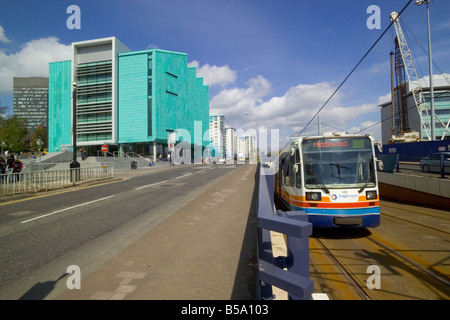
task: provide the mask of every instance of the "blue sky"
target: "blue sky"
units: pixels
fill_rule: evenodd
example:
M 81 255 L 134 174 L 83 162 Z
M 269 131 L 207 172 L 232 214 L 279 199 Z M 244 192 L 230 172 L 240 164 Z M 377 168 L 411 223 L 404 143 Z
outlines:
M 302 129 L 390 23 L 389 16 L 392 11 L 400 11 L 408 1 L 404 0 L 284 0 L 278 1 L 256 0 L 98 0 L 82 1 L 44 0 L 40 1 L 0 0 L 0 104 L 12 106 L 12 76 L 48 76 L 48 61 L 68 59 L 70 42 L 115 36 L 132 50 L 155 48 L 186 52 L 190 63 L 198 67 L 198 72 L 210 85 L 210 110 L 224 114 L 226 123 L 236 128 L 254 128 L 281 129 L 280 136 L 287 136 Z M 383 38 L 320 114 L 324 130 L 334 131 L 338 128 L 355 132 L 380 120 L 378 100 L 390 92 L 389 52 L 393 47 L 393 30 L 389 30 Z M 433 54 L 435 61 L 444 73 L 450 73 L 450 0 L 432 0 L 431 7 Z M 417 60 L 419 76 L 428 76 L 427 57 L 415 39 L 427 49 L 426 8 L 415 5 L 413 1 L 401 17 L 411 34 L 409 40 Z M 73 4 L 81 8 L 81 30 L 69 30 L 65 23 L 70 16 L 65 9 Z M 370 5 L 377 5 L 381 11 L 381 29 L 367 29 L 366 21 L 371 15 L 366 12 Z M 381 129 L 377 126 L 366 131 L 379 138 Z M 316 133 L 315 121 L 305 133 Z

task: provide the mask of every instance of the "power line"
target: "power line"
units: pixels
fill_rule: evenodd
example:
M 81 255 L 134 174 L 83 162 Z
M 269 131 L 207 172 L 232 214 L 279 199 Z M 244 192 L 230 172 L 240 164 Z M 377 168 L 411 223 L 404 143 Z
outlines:
M 320 108 L 307 124 L 297 135 L 298 136 L 302 134 L 304 130 L 308 129 L 307 128 L 314 119 L 322 110 L 334 96 L 340 89 L 348 79 L 354 72 L 359 66 L 362 62 L 367 56 L 383 37 L 389 29 L 390 29 L 394 22 L 392 20 L 389 25 L 383 32 L 375 42 L 364 55 L 359 61 L 356 65 L 345 78 L 337 88 L 332 94 Z M 408 2 L 399 13 L 400 16 L 403 13 L 413 0 L 409 0 Z

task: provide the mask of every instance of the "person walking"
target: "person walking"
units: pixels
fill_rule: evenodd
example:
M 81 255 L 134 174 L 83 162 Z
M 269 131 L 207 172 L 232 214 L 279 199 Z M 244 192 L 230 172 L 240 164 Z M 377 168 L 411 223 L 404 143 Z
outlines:
M 82 161 L 84 161 L 86 157 L 86 155 L 85 157 L 86 152 L 83 146 L 80 150 Z
M 18 157 L 13 163 L 13 172 L 15 175 L 15 180 L 18 181 L 20 180 L 20 174 L 22 170 L 22 162 L 21 162 Z
M 7 163 L 6 162 L 2 156 L 0 156 L 0 183 L 3 183 L 5 179 L 5 177 L 4 175 L 6 172 Z

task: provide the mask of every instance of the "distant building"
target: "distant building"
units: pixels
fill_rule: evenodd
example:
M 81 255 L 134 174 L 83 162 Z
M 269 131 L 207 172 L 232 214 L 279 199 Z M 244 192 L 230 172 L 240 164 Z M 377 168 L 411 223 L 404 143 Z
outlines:
M 164 155 L 168 152 L 167 143 L 168 133 L 178 129 L 183 129 L 190 133 L 192 145 L 197 144 L 204 148 L 209 144 L 209 87 L 203 84 L 203 79 L 196 76 L 196 67 L 187 67 L 187 54 L 156 49 L 132 51 L 114 37 L 72 43 L 72 60 L 49 63 L 49 151 L 61 150 L 72 147 L 72 82 L 77 84 L 76 114 L 77 120 L 77 146 L 82 146 L 91 154 L 95 155 L 102 145 L 107 144 L 110 152 L 115 152 L 120 156 L 131 152 L 156 156 L 160 154 Z M 195 158 L 201 159 L 202 154 L 192 154 Z
M 209 120 L 210 138 L 216 152 L 215 157 L 225 157 L 226 152 L 225 151 L 225 143 L 224 139 L 225 135 L 225 117 L 221 113 L 216 115 L 210 115 Z
M 236 138 L 237 140 L 236 131 L 234 128 L 227 127 L 229 128 L 225 128 L 225 142 L 224 140 L 225 148 L 225 155 L 226 159 L 234 159 L 237 155 L 237 145 Z
M 421 140 L 427 140 L 430 133 L 422 127 L 419 113 L 416 106 L 412 91 L 417 88 L 417 83 L 412 83 L 406 82 L 406 95 L 402 100 L 406 102 L 406 106 L 403 107 L 404 113 L 399 106 L 398 91 L 395 91 L 394 98 L 394 113 L 392 109 L 392 101 L 387 101 L 381 104 L 381 121 L 382 144 L 388 144 L 393 134 L 399 134 L 400 128 L 404 128 L 404 131 L 417 131 Z M 441 75 L 436 75 L 433 77 L 434 97 L 435 113 L 446 126 L 449 123 L 450 115 L 450 77 Z M 421 81 L 424 98 L 427 104 L 430 105 L 430 92 L 429 83 L 422 78 Z M 436 140 L 440 140 L 444 132 L 444 125 L 438 119 L 434 119 L 435 123 L 435 130 Z M 447 132 L 444 139 L 450 139 L 450 134 Z M 429 118 L 424 117 L 424 121 L 429 122 Z M 428 115 L 431 117 L 431 110 Z
M 44 77 L 13 77 L 13 115 L 27 120 L 27 128 L 30 130 L 34 130 L 40 126 L 47 127 L 48 117 L 48 95 L 49 79 Z
M 257 142 L 256 137 L 252 136 L 249 136 L 245 137 L 245 153 L 247 158 L 252 160 L 256 160 L 257 158 Z

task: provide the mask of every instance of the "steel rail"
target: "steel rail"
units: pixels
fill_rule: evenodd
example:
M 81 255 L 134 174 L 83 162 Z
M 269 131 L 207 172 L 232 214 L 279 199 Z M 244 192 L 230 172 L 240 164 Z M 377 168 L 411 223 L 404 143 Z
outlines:
M 344 276 L 350 283 L 350 284 L 359 296 L 365 300 L 374 300 L 372 296 L 371 298 L 360 284 L 359 284 L 357 280 L 352 274 L 339 259 L 339 258 L 334 255 L 325 245 L 320 239 L 316 238 L 314 238 L 319 245 L 324 249 L 329 257 L 330 258 L 334 261 L 337 268 L 341 271 Z

